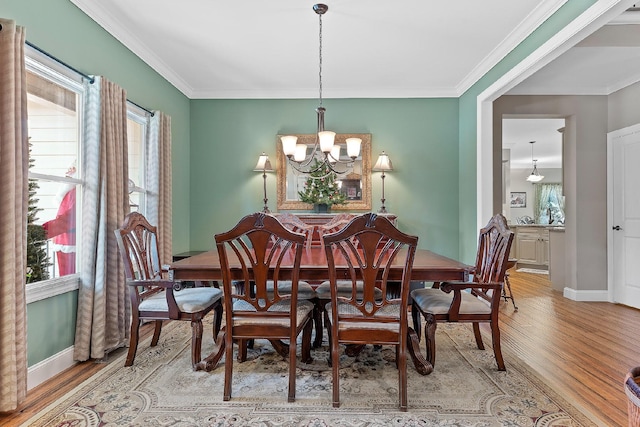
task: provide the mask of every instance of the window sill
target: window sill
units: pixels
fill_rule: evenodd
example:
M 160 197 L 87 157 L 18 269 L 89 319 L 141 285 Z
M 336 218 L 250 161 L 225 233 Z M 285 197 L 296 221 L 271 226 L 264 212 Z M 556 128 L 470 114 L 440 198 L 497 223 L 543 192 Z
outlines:
M 29 284 L 26 285 L 26 303 L 28 304 L 56 296 L 79 289 L 80 279 L 79 274 L 75 274 L 52 279 L 51 279 Z

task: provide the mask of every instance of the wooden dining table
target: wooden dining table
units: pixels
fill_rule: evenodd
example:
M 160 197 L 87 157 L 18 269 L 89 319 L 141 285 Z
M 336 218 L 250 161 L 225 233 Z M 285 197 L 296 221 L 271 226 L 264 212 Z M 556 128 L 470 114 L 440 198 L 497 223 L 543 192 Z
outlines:
M 468 265 L 425 249 L 416 249 L 410 281 L 438 282 L 451 281 L 467 281 L 473 267 Z M 217 251 L 212 250 L 174 262 L 168 266 L 170 279 L 177 280 L 201 282 L 208 281 L 221 281 L 223 276 Z M 327 260 L 324 248 L 311 246 L 303 251 L 302 259 L 298 279 L 311 283 L 319 283 L 328 280 Z M 433 368 L 420 352 L 419 347 L 419 339 L 413 328 L 409 327 L 408 351 L 418 372 L 424 375 L 431 373 Z M 201 362 L 200 369 L 211 370 L 216 366 L 223 353 L 223 341 L 219 337 L 217 345 L 217 350 Z M 391 270 L 389 280 L 401 281 L 403 264 L 399 260 L 397 268 Z M 337 261 L 336 266 L 337 278 L 347 278 L 348 272 L 346 264 L 342 267 Z M 230 253 L 229 263 L 233 274 L 234 267 L 240 266 Z M 286 280 L 286 272 L 281 272 L 281 278 Z M 275 348 L 282 354 L 283 348 Z

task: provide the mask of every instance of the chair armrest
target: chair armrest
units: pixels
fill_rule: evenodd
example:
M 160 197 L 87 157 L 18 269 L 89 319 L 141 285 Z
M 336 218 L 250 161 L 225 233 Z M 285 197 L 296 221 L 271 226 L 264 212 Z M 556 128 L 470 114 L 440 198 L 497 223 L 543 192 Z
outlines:
M 180 314 L 174 295 L 174 291 L 180 291 L 183 287 L 182 282 L 167 280 L 136 280 L 130 279 L 126 281 L 127 286 L 135 287 L 139 286 L 148 287 L 165 288 L 165 293 L 169 311 L 169 319 L 178 319 Z
M 476 289 L 480 288 L 486 290 L 493 289 L 495 294 L 499 295 L 502 288 L 502 283 L 496 283 L 460 282 L 442 282 L 440 285 L 440 290 L 446 293 L 454 292 L 453 298 L 448 313 L 449 317 L 449 321 L 456 321 L 459 319 L 460 309 L 462 298 L 461 292 L 467 289 Z M 486 296 L 483 299 L 490 303 Z

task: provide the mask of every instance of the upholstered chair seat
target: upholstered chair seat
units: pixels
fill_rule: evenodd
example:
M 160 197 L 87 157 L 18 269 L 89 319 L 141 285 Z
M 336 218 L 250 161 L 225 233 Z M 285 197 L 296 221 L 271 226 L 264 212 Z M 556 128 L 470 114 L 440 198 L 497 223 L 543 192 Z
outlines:
M 443 293 L 440 289 L 428 288 L 415 290 L 411 294 L 415 305 L 424 313 L 435 314 L 445 314 L 449 312 L 453 298 L 454 293 Z M 483 300 L 468 292 L 461 292 L 461 302 L 459 312 L 461 314 L 490 314 L 492 309 L 490 304 Z
M 186 288 L 179 291 L 174 291 L 174 296 L 178 309 L 184 313 L 193 313 L 202 311 L 209 307 L 222 298 L 222 290 L 215 288 L 201 288 Z M 169 309 L 166 297 L 164 293 L 158 293 L 141 302 L 138 307 L 140 311 L 168 311 Z

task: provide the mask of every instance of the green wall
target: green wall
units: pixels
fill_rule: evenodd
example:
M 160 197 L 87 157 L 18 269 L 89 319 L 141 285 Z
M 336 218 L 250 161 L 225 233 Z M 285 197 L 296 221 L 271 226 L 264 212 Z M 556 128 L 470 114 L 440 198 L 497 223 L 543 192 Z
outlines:
M 101 75 L 123 87 L 127 92 L 128 99 L 150 110 L 160 110 L 171 116 L 173 147 L 172 154 L 175 171 L 188 170 L 189 156 L 189 100 L 155 71 L 104 30 L 68 0 L 1 0 L 0 16 L 11 19 L 26 28 L 26 40 L 86 74 Z M 188 250 L 189 214 L 189 184 L 187 174 L 173 173 L 173 244 L 176 252 Z
M 569 0 L 555 13 L 460 97 L 460 115 L 459 130 L 460 138 L 459 179 L 460 185 L 458 195 L 461 205 L 459 222 L 460 260 L 464 262 L 472 263 L 476 257 L 477 237 L 477 181 L 476 177 L 477 147 L 477 97 L 481 93 L 567 25 L 578 16 L 596 2 L 596 0 Z
M 73 291 L 43 300 L 34 302 L 27 305 L 28 333 L 28 366 L 31 366 L 74 345 L 75 339 L 76 315 L 77 311 L 78 291 Z
M 27 40 L 47 52 L 86 74 L 102 75 L 124 87 L 130 100 L 151 110 L 160 110 L 172 116 L 173 162 L 176 171 L 189 170 L 189 101 L 185 96 L 88 17 L 68 0 L 1 0 L 0 15 L 4 18 L 12 19 L 25 28 Z M 28 362 L 30 366 L 43 360 L 72 345 L 75 329 L 77 291 L 30 304 L 27 308 L 28 314 Z M 173 179 L 174 248 L 176 252 L 189 250 L 189 175 L 174 172 Z
M 453 257 L 458 257 L 458 232 L 458 100 L 446 99 L 331 99 L 322 102 L 326 109 L 325 127 L 339 133 L 372 133 L 372 162 L 385 150 L 393 161 L 394 170 L 386 175 L 385 192 L 387 210 L 398 215 L 399 226 L 403 231 L 420 236 L 419 246 Z M 231 228 L 242 216 L 262 209 L 262 175 L 253 171 L 259 155 L 264 150 L 274 163 L 276 158 L 276 134 L 314 133 L 316 124 L 316 100 L 193 100 L 191 106 L 191 250 L 213 249 L 213 235 Z M 372 173 L 372 211 L 380 207 L 381 188 L 380 173 Z M 267 177 L 269 205 L 272 211 L 276 211 L 276 173 Z

